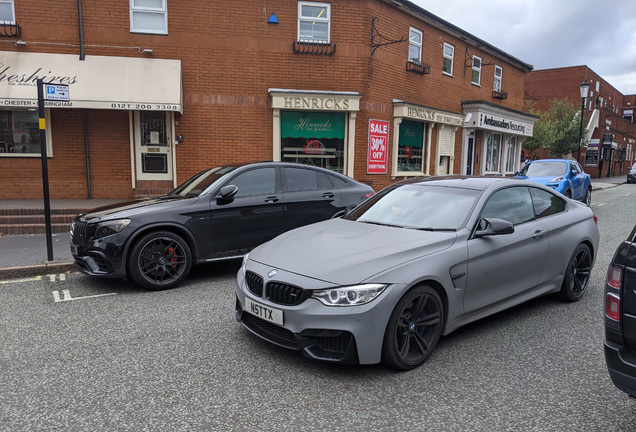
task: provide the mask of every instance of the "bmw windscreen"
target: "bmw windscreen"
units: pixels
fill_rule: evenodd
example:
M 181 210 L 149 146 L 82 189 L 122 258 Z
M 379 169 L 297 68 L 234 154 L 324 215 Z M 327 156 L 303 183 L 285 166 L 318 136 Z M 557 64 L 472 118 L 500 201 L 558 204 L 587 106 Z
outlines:
M 479 191 L 468 189 L 420 185 L 406 185 L 399 187 L 385 190 L 377 195 L 346 217 L 346 219 L 365 223 L 413 229 L 437 231 L 454 231 L 463 226 L 480 193 Z

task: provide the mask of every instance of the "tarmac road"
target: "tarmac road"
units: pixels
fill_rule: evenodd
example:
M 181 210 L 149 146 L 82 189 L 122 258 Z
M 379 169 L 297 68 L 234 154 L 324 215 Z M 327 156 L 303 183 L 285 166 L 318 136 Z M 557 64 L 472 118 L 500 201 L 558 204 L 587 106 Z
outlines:
M 344 366 L 317 362 L 257 339 L 234 320 L 234 284 L 239 262 L 196 267 L 182 288 L 160 292 L 147 292 L 130 283 L 113 280 L 99 280 L 75 273 L 61 277 L 0 282 L 0 420 L 0 431 L 181 431 L 204 430 L 233 431 L 364 430 L 511 431 L 636 431 L 636 402 L 614 387 L 606 371 L 603 352 L 603 287 L 607 266 L 616 248 L 634 226 L 636 210 L 636 185 L 624 185 L 594 192 L 592 206 L 599 219 L 601 245 L 587 295 L 577 303 L 565 304 L 548 295 L 465 327 L 444 338 L 423 367 L 402 374 L 380 366 Z

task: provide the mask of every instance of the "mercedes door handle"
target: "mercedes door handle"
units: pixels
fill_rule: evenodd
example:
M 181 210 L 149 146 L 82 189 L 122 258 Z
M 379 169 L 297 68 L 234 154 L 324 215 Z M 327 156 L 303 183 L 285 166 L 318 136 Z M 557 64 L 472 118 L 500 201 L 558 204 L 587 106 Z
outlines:
M 275 196 L 265 197 L 265 202 L 278 202 L 279 200 L 279 198 Z
M 334 194 L 332 193 L 324 193 L 323 196 L 323 198 L 333 198 L 334 196 Z
M 532 235 L 533 238 L 538 239 L 542 237 L 546 234 L 546 231 L 538 230 Z

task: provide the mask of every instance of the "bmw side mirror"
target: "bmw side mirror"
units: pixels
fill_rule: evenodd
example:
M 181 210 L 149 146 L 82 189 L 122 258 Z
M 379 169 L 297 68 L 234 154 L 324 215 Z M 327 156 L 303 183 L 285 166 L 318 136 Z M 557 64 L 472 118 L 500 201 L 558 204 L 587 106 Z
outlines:
M 479 223 L 478 228 L 475 233 L 475 237 L 479 237 L 495 235 L 502 235 L 514 233 L 514 228 L 513 224 L 508 221 L 502 219 L 492 218 L 482 218 Z
M 238 187 L 234 185 L 228 185 L 221 188 L 216 198 L 218 203 L 228 203 L 233 201 L 234 197 L 238 192 Z

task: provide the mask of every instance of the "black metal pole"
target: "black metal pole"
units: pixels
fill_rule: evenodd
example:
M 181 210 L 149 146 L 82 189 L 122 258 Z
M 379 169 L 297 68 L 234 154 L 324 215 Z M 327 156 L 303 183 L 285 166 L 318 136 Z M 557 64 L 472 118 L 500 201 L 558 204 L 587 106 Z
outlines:
M 581 113 L 580 129 L 579 142 L 577 154 L 577 162 L 581 163 L 580 162 L 580 151 L 582 143 L 582 139 L 583 121 L 585 105 L 585 102 L 586 98 L 582 98 Z
M 46 130 L 44 99 L 43 80 L 38 78 L 37 83 L 39 116 L 40 141 L 41 149 L 42 174 L 44 199 L 45 216 L 47 251 L 47 261 L 53 261 L 52 233 L 51 220 L 51 215 L 49 191 L 48 166 L 47 161 Z

